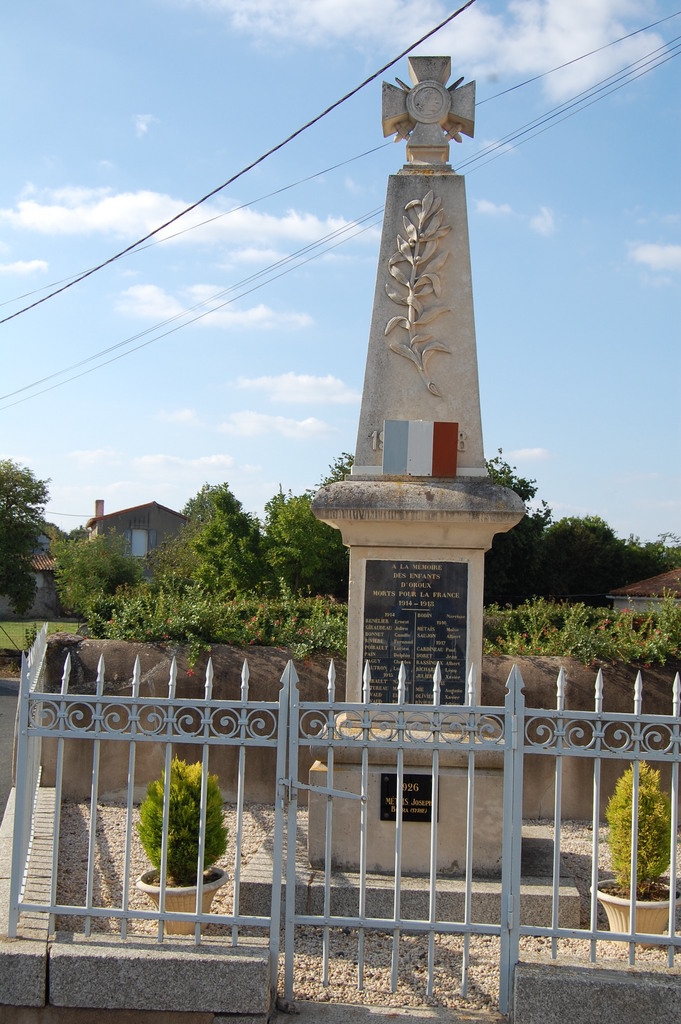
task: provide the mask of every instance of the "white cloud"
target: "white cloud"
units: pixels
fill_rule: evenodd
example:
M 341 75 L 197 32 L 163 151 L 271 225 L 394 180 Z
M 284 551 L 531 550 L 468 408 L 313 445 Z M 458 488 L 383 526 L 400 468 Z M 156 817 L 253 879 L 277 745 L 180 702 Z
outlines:
M 184 319 L 184 313 L 191 319 L 200 315 L 196 322 L 205 326 L 227 329 L 241 328 L 252 329 L 300 329 L 310 326 L 314 320 L 306 313 L 284 313 L 275 311 L 262 303 L 244 310 L 225 303 L 214 285 L 195 285 L 185 289 L 184 302 L 170 295 L 161 287 L 154 285 L 134 285 L 122 293 L 117 304 L 118 311 L 126 315 L 159 323 L 172 318 Z
M 236 463 L 234 458 L 227 454 L 218 454 L 188 459 L 162 454 L 140 456 L 132 460 L 133 467 L 147 475 L 165 479 L 168 474 L 192 474 L 198 471 L 204 472 L 225 471 L 233 468 Z
M 330 427 L 322 421 L 312 417 L 300 421 L 282 416 L 273 416 L 250 411 L 244 411 L 230 414 L 229 419 L 218 428 L 221 432 L 240 437 L 253 437 L 277 434 L 292 440 L 301 440 L 329 436 L 332 432 Z
M 135 133 L 138 138 L 144 137 L 148 132 L 152 124 L 159 123 L 157 118 L 150 114 L 137 114 L 134 119 L 135 127 Z
M 530 218 L 530 226 L 533 231 L 543 236 L 547 237 L 553 234 L 555 230 L 555 219 L 552 211 L 547 207 L 542 206 L 538 214 Z
M 76 450 L 69 453 L 69 457 L 73 459 L 79 466 L 84 467 L 100 465 L 114 465 L 120 463 L 121 459 L 121 453 L 115 449 L 111 448 L 101 448 L 89 450 Z
M 254 390 L 268 395 L 269 400 L 290 403 L 350 404 L 358 402 L 361 398 L 360 394 L 348 388 L 340 379 L 330 375 L 322 377 L 290 372 L 277 376 L 264 376 L 256 378 L 238 378 L 238 388 Z
M 157 419 L 163 422 L 170 423 L 174 423 L 186 425 L 196 425 L 199 421 L 195 410 L 187 408 L 170 411 L 161 410 L 157 415 Z
M 43 191 L 39 197 L 31 186 L 25 190 L 13 208 L 0 209 L 0 221 L 17 230 L 32 231 L 47 235 L 85 235 L 96 233 L 127 238 L 145 235 L 180 213 L 188 204 L 165 194 L 142 190 L 137 192 L 113 193 L 108 188 L 94 189 L 72 187 Z M 320 218 L 313 214 L 291 209 L 279 216 L 246 208 L 204 204 L 158 235 L 159 239 L 177 238 L 175 243 L 221 244 L 234 249 L 220 255 L 222 259 L 241 260 L 242 245 L 249 259 L 266 259 L 270 252 L 280 259 L 276 245 L 295 248 L 316 240 L 353 223 L 341 217 Z M 359 238 L 366 239 L 370 232 L 366 232 Z
M 118 311 L 126 315 L 157 321 L 168 319 L 179 315 L 183 312 L 185 307 L 161 288 L 155 285 L 135 285 L 123 292 L 118 301 L 116 307 Z
M 109 189 L 64 188 L 43 193 L 41 199 L 21 198 L 14 209 L 0 209 L 0 221 L 16 229 L 34 231 L 48 235 L 74 235 L 100 232 L 119 237 L 137 236 L 147 233 L 183 209 L 185 204 L 166 195 L 143 190 L 135 193 L 111 194 Z
M 507 457 L 514 460 L 523 461 L 544 461 L 552 457 L 549 450 L 541 447 L 523 448 L 514 450 L 507 453 Z
M 415 51 L 423 53 L 452 53 L 454 67 L 470 69 L 470 75 L 491 80 L 505 74 L 524 77 L 545 72 L 608 44 L 650 20 L 650 5 L 642 0 L 590 0 L 515 0 L 499 11 L 501 5 L 473 6 Z M 451 7 L 439 0 L 304 0 L 192 0 L 198 5 L 225 14 L 235 29 L 259 41 L 288 42 L 296 46 L 328 46 L 348 43 L 365 52 L 378 45 L 391 52 L 411 43 L 451 13 Z M 633 37 L 547 77 L 543 84 L 547 94 L 561 99 L 592 84 L 664 43 L 660 36 L 650 31 Z
M 25 275 L 34 273 L 40 271 L 45 271 L 49 268 L 47 261 L 35 259 L 30 261 L 18 261 L 11 263 L 0 263 L 0 274 L 10 274 Z
M 496 204 L 488 200 L 483 199 L 475 201 L 476 211 L 481 214 L 495 216 L 505 216 L 513 213 L 511 206 L 507 204 Z
M 655 271 L 681 271 L 681 245 L 668 244 L 664 245 L 649 243 L 640 243 L 631 246 L 629 255 L 631 259 L 650 268 Z
M 236 250 L 233 254 L 233 258 L 218 264 L 218 269 L 232 270 L 235 265 L 241 265 L 245 263 L 261 265 L 266 265 L 277 262 L 287 255 L 283 250 L 277 250 L 270 248 L 249 247 Z

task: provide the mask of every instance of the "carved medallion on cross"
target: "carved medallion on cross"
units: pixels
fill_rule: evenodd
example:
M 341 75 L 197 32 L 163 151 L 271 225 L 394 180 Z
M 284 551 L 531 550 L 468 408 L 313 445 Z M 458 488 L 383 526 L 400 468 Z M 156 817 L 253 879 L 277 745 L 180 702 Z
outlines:
M 411 88 L 397 78 L 399 87 L 384 82 L 382 94 L 382 122 L 384 136 L 396 135 L 395 141 L 407 140 L 407 159 L 410 164 L 421 166 L 446 164 L 449 157 L 449 140 L 461 142 L 461 133 L 473 138 L 474 132 L 475 82 L 461 86 L 462 78 L 449 87 L 445 86 L 451 74 L 451 59 L 447 57 L 410 57 L 408 61 L 410 77 L 413 84 Z

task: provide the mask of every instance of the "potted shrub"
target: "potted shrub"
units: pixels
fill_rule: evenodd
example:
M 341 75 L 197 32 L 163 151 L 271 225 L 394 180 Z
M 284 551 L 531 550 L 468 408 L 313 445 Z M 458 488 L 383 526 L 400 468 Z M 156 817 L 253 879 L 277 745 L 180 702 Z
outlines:
M 196 910 L 202 768 L 201 763 L 189 764 L 175 757 L 171 762 L 169 800 L 165 902 L 165 910 L 192 912 Z M 159 906 L 160 889 L 159 876 L 161 861 L 165 772 L 149 784 L 146 797 L 140 806 L 140 818 L 137 828 L 142 845 L 153 867 L 136 880 L 137 888 L 144 892 Z M 226 871 L 213 865 L 226 852 L 227 830 L 223 820 L 223 802 L 216 775 L 208 774 L 203 868 L 202 911 L 207 914 L 216 890 L 227 881 Z M 195 925 L 191 922 L 165 921 L 165 931 L 170 934 L 193 934 Z
M 671 808 L 669 799 L 660 787 L 660 772 L 641 761 L 639 768 L 639 788 L 635 927 L 637 932 L 660 935 L 666 930 L 669 911 L 669 888 L 660 880 L 670 866 Z M 621 776 L 606 809 L 606 818 L 609 826 L 608 841 L 615 880 L 599 882 L 597 894 L 605 909 L 611 930 L 621 932 L 630 932 L 632 823 L 634 769 L 632 765 Z

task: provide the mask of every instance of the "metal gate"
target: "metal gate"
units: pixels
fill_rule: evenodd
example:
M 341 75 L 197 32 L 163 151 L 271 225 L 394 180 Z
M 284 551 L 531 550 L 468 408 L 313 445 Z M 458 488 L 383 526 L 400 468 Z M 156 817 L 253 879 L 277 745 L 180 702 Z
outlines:
M 474 681 L 469 679 L 469 704 L 464 706 L 440 705 L 440 669 L 435 670 L 432 705 L 406 705 L 404 667 L 400 672 L 397 704 L 370 704 L 370 672 L 365 668 L 362 703 L 338 703 L 335 699 L 335 675 L 331 665 L 327 702 L 300 702 L 295 668 L 290 663 L 283 679 L 282 701 L 289 699 L 287 775 L 278 780 L 278 809 L 287 846 L 284 928 L 284 996 L 293 999 L 297 928 L 321 929 L 322 981 L 328 985 L 331 931 L 351 928 L 357 937 L 357 989 L 364 988 L 366 935 L 373 930 L 392 935 L 391 989 L 397 989 L 401 937 L 420 934 L 427 941 L 427 996 L 433 995 L 437 934 L 460 935 L 463 940 L 461 994 L 466 996 L 471 936 L 488 935 L 500 938 L 500 1012 L 508 1012 L 512 968 L 517 959 L 519 928 L 516 897 L 519 890 L 522 816 L 522 745 L 518 741 L 522 710 L 522 679 L 515 668 L 510 676 L 505 707 L 485 707 L 472 704 Z M 428 867 L 418 914 L 404 908 L 403 848 L 409 838 L 402 801 L 396 798 L 393 837 L 392 905 L 390 914 L 372 908 L 372 886 L 367 871 L 376 819 L 371 783 L 377 762 L 394 764 L 396 792 L 401 794 L 415 753 L 432 781 L 430 822 L 417 827 L 429 831 Z M 492 751 L 497 753 L 503 773 L 504 822 L 501 857 L 501 910 L 499 923 L 480 923 L 473 920 L 472 899 L 476 806 L 476 765 Z M 463 914 L 440 911 L 442 878 L 438 869 L 438 831 L 443 759 L 453 752 L 459 753 L 465 771 L 465 867 L 463 880 Z M 299 828 L 299 792 L 323 803 L 324 856 L 313 892 L 308 885 L 304 907 L 298 885 L 295 854 Z M 334 871 L 334 828 L 347 829 L 347 816 L 338 802 L 354 802 L 353 820 L 358 830 L 359 855 L 356 873 Z M 301 748 L 308 748 L 326 765 L 326 786 L 313 785 L 298 776 Z M 335 782 L 341 766 L 350 762 L 354 767 L 355 789 Z M 277 896 L 273 889 L 272 920 Z

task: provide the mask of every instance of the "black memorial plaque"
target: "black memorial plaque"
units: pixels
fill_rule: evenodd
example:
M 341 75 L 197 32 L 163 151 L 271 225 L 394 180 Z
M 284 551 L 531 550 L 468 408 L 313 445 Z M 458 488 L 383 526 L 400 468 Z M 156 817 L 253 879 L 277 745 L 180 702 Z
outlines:
M 431 561 L 366 560 L 363 665 L 368 661 L 371 672 L 371 702 L 392 703 L 397 701 L 397 681 L 400 664 L 404 663 L 407 675 L 407 702 L 429 705 L 433 700 L 433 674 L 438 661 L 442 671 L 441 704 L 463 704 L 465 699 L 468 586 L 468 564 L 461 562 Z
M 432 776 L 421 774 L 404 774 L 402 792 L 402 820 L 414 822 L 430 822 L 432 818 Z M 395 821 L 397 806 L 396 796 L 397 792 L 397 773 L 381 773 L 381 782 L 380 816 L 383 821 Z

